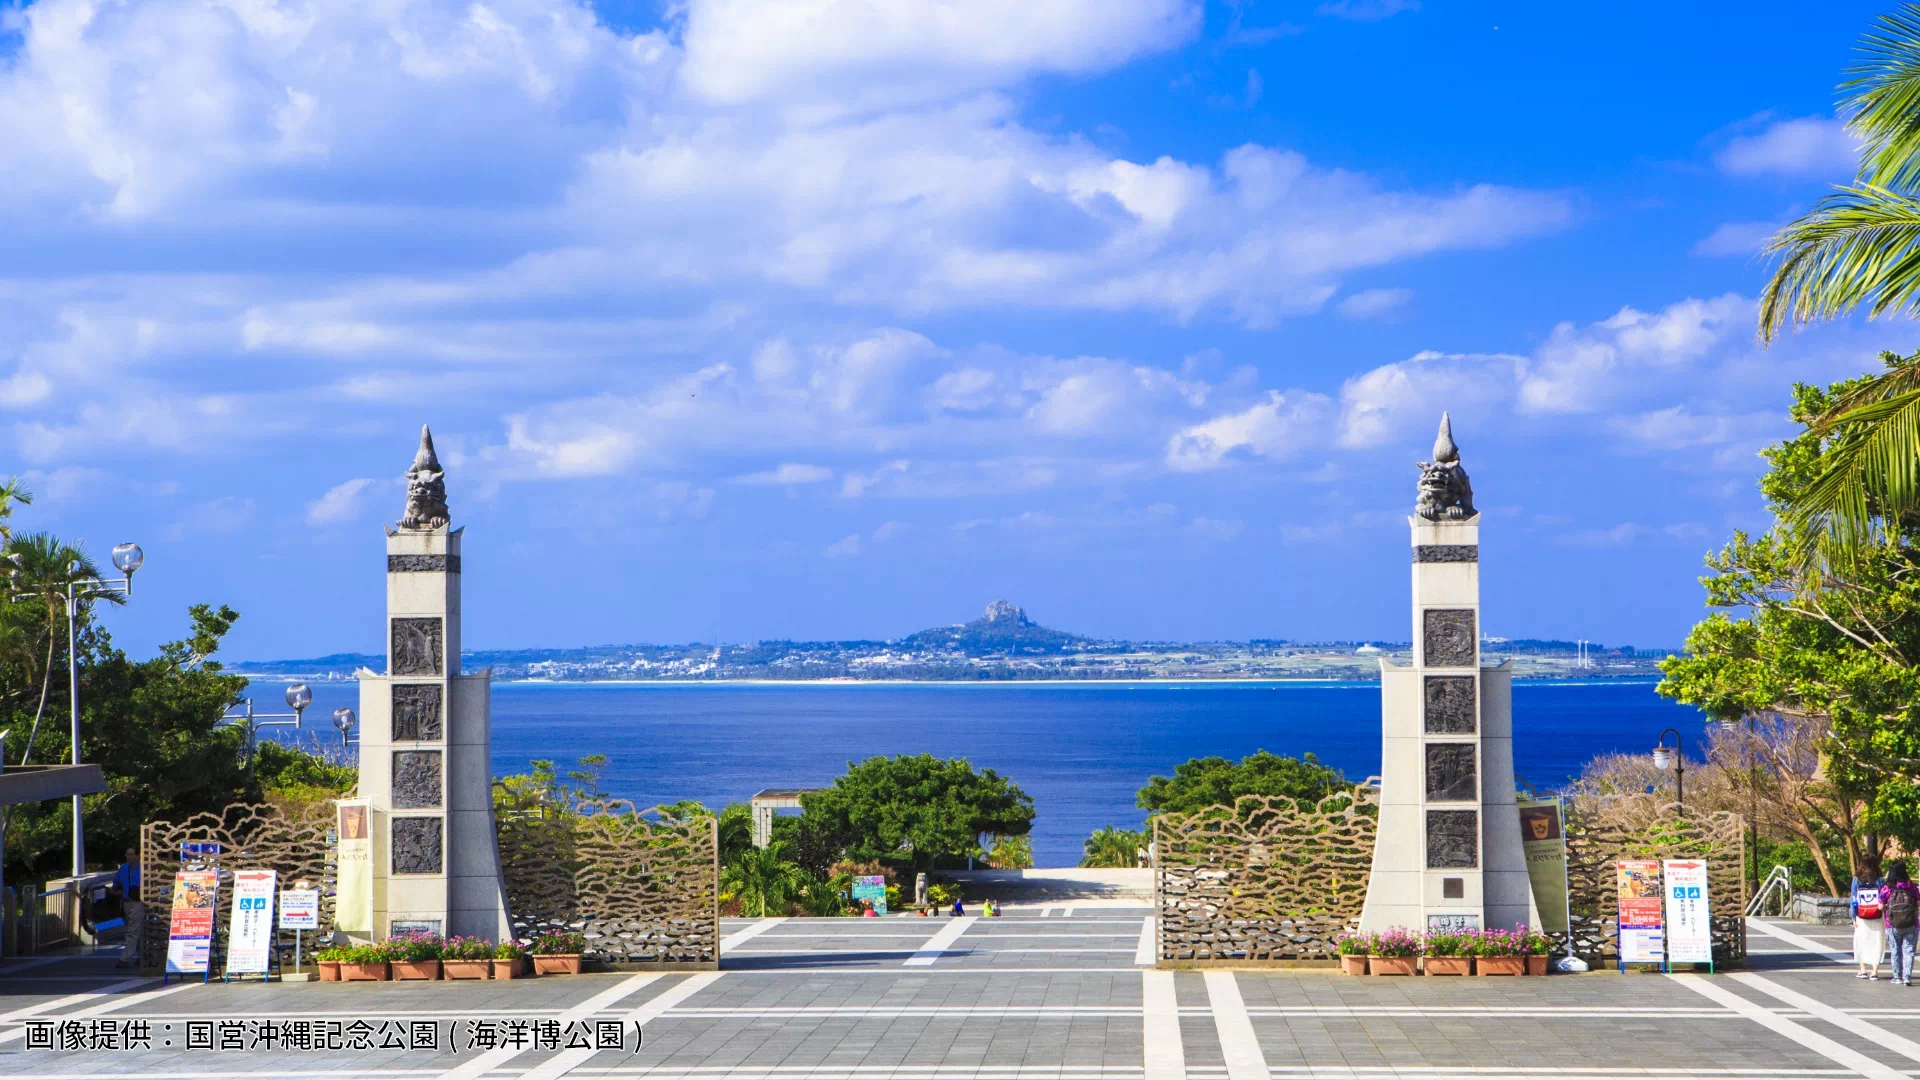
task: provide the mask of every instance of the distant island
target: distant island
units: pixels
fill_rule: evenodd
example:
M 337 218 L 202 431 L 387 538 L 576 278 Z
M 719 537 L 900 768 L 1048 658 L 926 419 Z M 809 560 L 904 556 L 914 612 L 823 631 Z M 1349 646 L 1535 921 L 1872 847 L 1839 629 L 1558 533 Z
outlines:
M 462 652 L 465 669 L 491 668 L 496 680 L 619 681 L 931 681 L 1289 679 L 1377 680 L 1380 659 L 1411 663 L 1411 644 L 1406 642 L 1299 642 L 1269 638 L 1240 642 L 1140 642 L 1093 639 L 1040 626 L 1017 605 L 996 599 L 981 617 L 962 624 L 920 631 L 897 640 L 817 642 L 774 640 L 741 644 L 611 645 L 566 649 L 482 650 Z M 1481 644 L 1487 661 L 1511 659 L 1520 678 L 1648 677 L 1658 674 L 1655 664 L 1674 650 L 1603 646 L 1575 641 L 1487 638 Z M 346 680 L 357 668 L 384 670 L 385 658 L 379 654 L 341 653 L 307 659 L 235 663 L 230 669 L 243 674 Z

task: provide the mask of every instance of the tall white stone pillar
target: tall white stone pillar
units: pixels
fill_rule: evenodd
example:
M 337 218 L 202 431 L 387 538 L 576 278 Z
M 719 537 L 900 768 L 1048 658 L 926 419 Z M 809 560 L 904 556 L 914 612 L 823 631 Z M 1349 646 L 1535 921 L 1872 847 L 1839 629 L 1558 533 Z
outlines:
M 397 528 L 387 528 L 387 674 L 359 671 L 362 725 L 360 794 L 370 802 L 385 834 L 374 869 L 374 936 L 382 937 L 414 930 L 502 939 L 510 936 L 492 812 L 490 762 L 490 671 L 460 673 L 461 530 L 449 527 L 442 473 L 426 428 L 410 472 L 407 512 Z
M 1361 929 L 1507 928 L 1537 923 L 1520 835 L 1513 774 L 1510 665 L 1481 666 L 1478 522 L 1470 487 L 1444 415 L 1432 463 L 1423 463 L 1417 514 L 1411 519 L 1413 665 L 1407 668 L 1381 661 L 1383 758 L 1380 820 Z

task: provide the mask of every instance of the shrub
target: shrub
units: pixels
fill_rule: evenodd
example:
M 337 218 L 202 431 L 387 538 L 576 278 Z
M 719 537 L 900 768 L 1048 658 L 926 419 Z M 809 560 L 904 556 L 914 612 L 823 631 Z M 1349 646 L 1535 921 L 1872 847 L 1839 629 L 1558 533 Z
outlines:
M 1476 956 L 1491 958 L 1506 958 L 1526 955 L 1522 950 L 1525 939 L 1525 927 L 1510 931 L 1502 930 L 1483 930 L 1477 933 Z
M 1336 939 L 1336 952 L 1342 956 L 1362 956 L 1367 955 L 1371 943 L 1369 935 L 1354 933 L 1342 932 Z
M 1462 957 L 1469 956 L 1470 938 L 1468 934 L 1449 932 L 1429 932 L 1425 937 L 1422 948 L 1425 955 L 1433 957 Z
M 332 946 L 320 950 L 313 955 L 313 959 L 318 962 L 340 962 L 346 958 L 349 948 L 342 946 Z
M 535 954 L 558 955 L 567 955 L 583 953 L 586 947 L 586 940 L 583 934 L 570 931 L 548 931 L 535 937 L 531 949 Z
M 430 933 L 416 932 L 388 939 L 389 960 L 416 963 L 440 960 L 443 955 L 443 943 L 439 936 Z
M 1421 950 L 1421 941 L 1413 932 L 1403 927 L 1393 927 L 1381 933 L 1371 935 L 1369 939 L 1369 950 L 1371 955 L 1386 957 L 1411 957 L 1419 955 Z
M 526 956 L 526 951 L 513 941 L 504 941 L 494 946 L 491 954 L 493 959 L 502 960 L 512 960 Z
M 1544 934 L 1523 927 L 1523 954 L 1530 956 L 1543 956 L 1550 955 L 1553 950 L 1554 942 Z
M 961 898 L 963 892 L 960 886 L 947 883 L 935 883 L 928 886 L 927 892 L 929 901 L 935 906 L 944 907 L 948 906 L 957 899 Z
M 341 950 L 341 960 L 346 963 L 361 964 L 377 964 L 389 962 L 392 958 L 392 951 L 385 942 L 373 944 L 352 946 Z
M 471 961 L 489 959 L 494 955 L 495 947 L 491 941 L 474 937 L 457 936 L 446 939 L 442 949 L 442 959 L 447 960 Z

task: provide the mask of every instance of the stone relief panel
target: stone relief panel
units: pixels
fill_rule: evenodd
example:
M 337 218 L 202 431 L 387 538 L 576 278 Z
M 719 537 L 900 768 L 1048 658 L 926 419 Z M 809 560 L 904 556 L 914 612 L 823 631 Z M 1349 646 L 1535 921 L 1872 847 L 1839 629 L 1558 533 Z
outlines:
M 391 619 L 391 674 L 396 676 L 417 675 L 443 675 L 443 646 L 444 640 L 442 620 L 437 617 L 413 617 Z
M 412 572 L 441 572 L 457 574 L 461 572 L 461 556 L 422 554 L 387 555 L 387 571 L 391 573 Z
M 1459 545 L 1416 545 L 1413 549 L 1413 562 L 1418 563 L 1473 563 L 1478 561 L 1478 545 L 1457 544 Z
M 1424 677 L 1424 731 L 1429 734 L 1471 734 L 1477 731 L 1477 709 L 1476 680 L 1474 676 L 1439 676 L 1429 675 Z
M 1478 813 L 1474 810 L 1448 810 L 1428 809 L 1427 814 L 1427 868 L 1434 869 L 1472 868 L 1478 863 Z
M 391 725 L 393 741 L 437 741 L 443 738 L 443 687 L 437 683 L 411 684 L 395 683 L 391 685 Z
M 1476 749 L 1473 743 L 1430 743 L 1425 747 L 1426 797 L 1431 802 L 1478 801 L 1476 757 Z
M 394 751 L 392 770 L 392 806 L 397 809 L 436 809 L 442 807 L 442 753 L 436 750 Z
M 443 866 L 442 833 L 442 817 L 395 817 L 391 819 L 391 873 L 396 874 L 439 874 Z
M 1430 667 L 1474 667 L 1477 663 L 1477 628 L 1475 624 L 1475 613 L 1470 609 L 1429 609 L 1423 612 L 1423 664 Z

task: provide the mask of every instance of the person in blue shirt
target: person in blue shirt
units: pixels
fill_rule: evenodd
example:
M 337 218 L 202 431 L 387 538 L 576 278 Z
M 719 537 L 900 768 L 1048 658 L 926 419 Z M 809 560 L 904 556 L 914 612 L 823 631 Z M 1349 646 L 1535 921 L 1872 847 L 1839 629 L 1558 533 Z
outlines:
M 125 860 L 116 871 L 114 881 L 123 896 L 122 905 L 125 927 L 123 936 L 124 946 L 116 967 L 125 968 L 139 963 L 145 928 L 145 906 L 141 899 L 141 873 L 136 850 L 128 847 L 125 852 Z
M 1886 934 L 1880 891 L 1883 884 L 1877 867 L 1864 867 L 1865 877 L 1855 876 L 1850 884 L 1849 908 L 1853 921 L 1853 948 L 1857 979 L 1877 980 L 1877 971 L 1886 949 Z
M 964 916 L 965 912 L 961 898 L 956 898 L 952 906 L 951 915 L 957 917 Z

